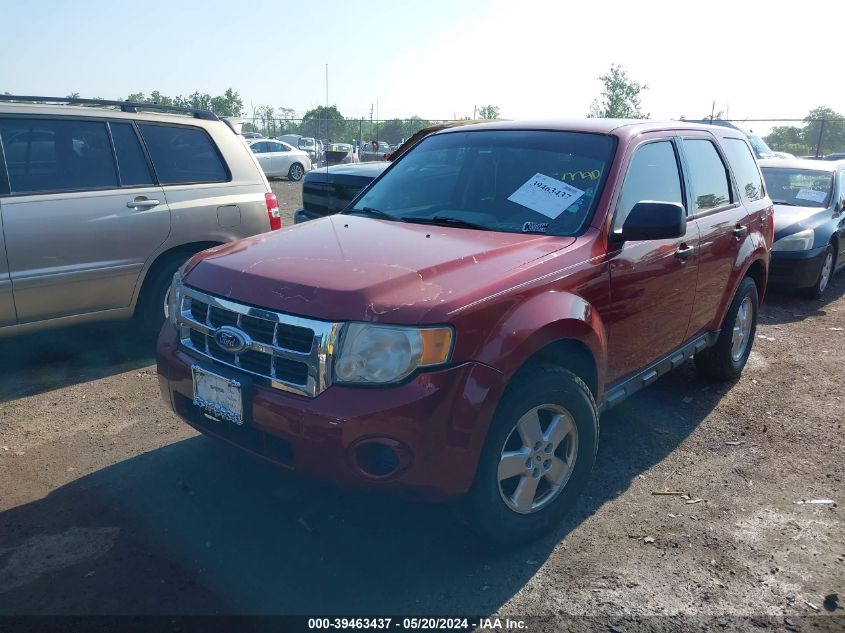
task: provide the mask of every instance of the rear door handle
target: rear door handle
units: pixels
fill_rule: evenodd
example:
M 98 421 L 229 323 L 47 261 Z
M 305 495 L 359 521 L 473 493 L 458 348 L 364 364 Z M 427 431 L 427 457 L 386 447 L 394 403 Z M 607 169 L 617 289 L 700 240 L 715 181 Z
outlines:
M 748 228 L 749 227 L 737 224 L 733 230 L 733 234 L 735 238 L 740 239 L 744 237 L 748 234 Z
M 678 259 L 685 260 L 693 254 L 695 250 L 695 247 L 689 245 L 683 244 L 679 246 L 675 253 L 675 255 Z
M 133 200 L 126 203 L 127 208 L 151 208 L 159 205 L 160 201 L 156 199 L 149 199 L 145 197 L 138 197 Z

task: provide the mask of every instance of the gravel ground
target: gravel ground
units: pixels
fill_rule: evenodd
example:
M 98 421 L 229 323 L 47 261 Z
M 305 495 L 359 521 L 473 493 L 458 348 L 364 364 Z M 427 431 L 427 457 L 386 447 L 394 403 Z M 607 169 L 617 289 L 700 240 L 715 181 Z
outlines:
M 843 380 L 845 376 L 845 275 L 838 277 L 822 302 L 771 293 L 763 309 L 754 350 L 742 378 L 734 385 L 707 385 L 686 365 L 602 417 L 600 447 L 594 477 L 575 514 L 551 536 L 526 548 L 492 553 L 454 524 L 447 509 L 372 496 L 343 494 L 260 463 L 198 435 L 169 412 L 160 397 L 150 345 L 134 338 L 124 322 L 0 341 L 0 614 L 502 614 L 514 616 L 588 616 L 596 630 L 631 630 L 608 625 L 615 618 L 654 616 L 718 617 L 750 627 L 768 625 L 783 631 L 826 623 L 841 631 L 845 621 L 827 613 L 838 605 L 829 594 L 845 595 L 845 531 L 843 527 Z M 288 226 L 302 186 L 282 181 L 274 184 Z M 835 504 L 801 503 L 830 498 Z M 685 496 L 652 494 L 667 489 Z

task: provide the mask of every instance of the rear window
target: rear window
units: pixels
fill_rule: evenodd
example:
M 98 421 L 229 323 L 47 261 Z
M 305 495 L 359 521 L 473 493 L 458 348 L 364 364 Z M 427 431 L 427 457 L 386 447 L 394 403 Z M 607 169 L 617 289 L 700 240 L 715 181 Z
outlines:
M 784 204 L 790 206 L 800 206 L 824 208 L 829 204 L 833 187 L 833 172 L 787 168 L 774 168 L 764 167 L 762 170 L 771 199 L 776 204 Z
M 367 207 L 413 222 L 428 223 L 451 221 L 453 226 L 470 223 L 487 229 L 506 232 L 536 232 L 570 236 L 579 233 L 590 218 L 601 192 L 615 149 L 615 139 L 611 136 L 574 132 L 508 130 L 496 131 L 455 132 L 431 136 L 423 140 L 403 157 L 359 199 L 354 208 L 365 213 Z
M 723 146 L 733 169 L 739 187 L 749 200 L 758 200 L 764 196 L 761 176 L 755 160 L 747 144 L 740 139 L 726 138 L 723 142 Z
M 225 182 L 229 180 L 229 176 L 216 147 L 206 132 L 200 128 L 184 126 L 176 126 L 147 123 L 139 123 L 139 128 L 146 144 L 160 183 L 164 185 L 216 182 Z
M 0 133 L 7 165 L 11 193 L 40 193 L 57 191 L 105 189 L 118 186 L 117 174 L 105 122 L 100 121 L 32 119 L 0 119 Z

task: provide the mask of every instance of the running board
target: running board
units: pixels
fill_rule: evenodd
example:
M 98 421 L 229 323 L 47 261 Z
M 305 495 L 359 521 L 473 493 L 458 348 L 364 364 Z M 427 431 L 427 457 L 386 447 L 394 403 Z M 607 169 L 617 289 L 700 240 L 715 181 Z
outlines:
M 600 413 L 605 411 L 617 405 L 637 391 L 653 383 L 656 379 L 681 365 L 698 353 L 715 344 L 719 335 L 719 331 L 701 334 L 667 356 L 657 361 L 645 369 L 624 380 L 620 383 L 610 388 L 605 392 L 603 400 L 599 408 Z

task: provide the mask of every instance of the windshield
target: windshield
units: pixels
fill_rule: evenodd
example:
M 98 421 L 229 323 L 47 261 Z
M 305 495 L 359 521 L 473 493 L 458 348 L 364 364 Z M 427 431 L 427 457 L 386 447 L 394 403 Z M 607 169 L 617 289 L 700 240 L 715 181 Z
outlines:
M 313 148 L 315 145 L 315 140 L 312 138 L 301 138 L 299 141 L 299 149 L 308 148 Z
M 833 179 L 832 172 L 798 169 L 764 167 L 762 170 L 769 194 L 774 203 L 784 203 L 795 206 L 804 206 L 824 208 L 828 205 L 832 189 Z
M 773 157 L 777 156 L 774 152 L 765 142 L 762 138 L 753 134 L 745 133 L 752 147 L 759 158 Z
M 533 232 L 560 235 L 578 234 L 590 218 L 603 186 L 616 144 L 615 137 L 588 133 L 543 131 L 508 131 L 455 132 L 435 135 L 423 140 L 401 159 L 356 202 L 349 212 L 377 212 L 408 221 L 437 223 L 452 220 L 486 229 L 507 232 Z

